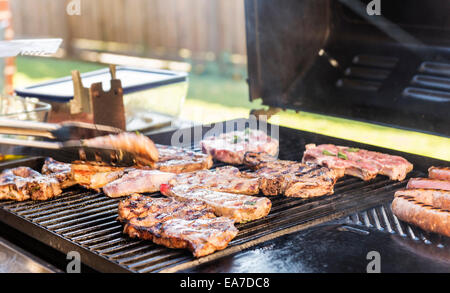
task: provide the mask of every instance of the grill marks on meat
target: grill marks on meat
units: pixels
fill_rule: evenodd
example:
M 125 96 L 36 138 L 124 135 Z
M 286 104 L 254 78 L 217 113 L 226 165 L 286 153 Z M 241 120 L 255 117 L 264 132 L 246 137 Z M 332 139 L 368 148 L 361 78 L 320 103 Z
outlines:
M 18 168 L 10 169 L 3 171 L 0 175 L 0 200 L 10 199 L 11 200 L 22 201 L 30 199 L 35 200 L 47 200 L 59 196 L 62 192 L 59 181 L 53 177 L 44 176 L 38 172 L 26 167 L 20 167 Z
M 226 248 L 229 242 L 237 235 L 238 231 L 234 226 L 234 221 L 228 218 L 222 217 L 216 217 L 210 208 L 202 202 L 196 201 L 178 201 L 172 198 L 153 198 L 140 195 L 133 195 L 129 198 L 124 200 L 119 203 L 119 220 L 125 223 L 124 232 L 133 238 L 138 238 L 146 240 L 150 240 L 157 244 L 163 245 L 170 248 L 183 249 L 187 249 L 191 251 L 195 257 L 199 257 L 207 255 L 219 250 Z
M 311 165 L 290 161 L 276 160 L 275 158 L 263 153 L 246 153 L 244 160 L 252 169 L 257 170 L 253 173 L 248 173 L 248 176 L 252 176 L 259 179 L 260 190 L 266 195 L 284 195 L 290 197 L 296 197 L 307 198 L 333 194 L 334 192 L 334 186 L 338 178 L 338 176 L 334 170 L 316 165 Z
M 196 152 L 177 147 L 170 146 L 156 145 L 159 153 L 159 158 L 156 164 L 155 168 L 160 171 L 179 174 L 180 173 L 193 172 L 193 171 L 210 169 L 212 167 L 213 163 L 212 157 L 210 155 Z
M 404 190 L 396 191 L 395 196 L 398 197 L 402 197 L 414 199 L 415 201 L 441 209 L 450 211 L 450 191 L 439 190 L 427 189 L 408 189 Z
M 161 185 L 161 191 L 164 195 L 175 198 L 182 201 L 197 200 L 203 202 L 213 210 L 216 215 L 230 218 L 239 223 L 250 221 L 262 218 L 269 214 L 271 207 L 271 201 L 267 198 L 221 192 L 194 187 L 190 185 L 179 185 L 177 186 Z
M 72 175 L 71 168 L 71 164 L 59 162 L 51 158 L 47 158 L 42 168 L 42 174 L 52 177 L 58 180 L 62 189 L 70 187 L 77 184 L 74 180 Z
M 228 166 L 217 168 L 214 171 L 208 170 L 199 171 L 191 173 L 179 174 L 169 181 L 169 184 L 173 186 L 182 185 L 188 185 L 216 191 L 239 194 L 254 195 L 259 193 L 259 182 L 258 178 L 250 178 L 245 174 L 240 172 L 238 168 Z
M 400 196 L 396 196 L 393 201 L 392 206 L 392 210 L 399 219 L 417 226 L 426 231 L 437 233 L 445 236 L 450 237 L 450 211 L 441 209 L 425 204 L 414 199 L 415 198 Z
M 337 170 L 340 177 L 347 175 L 358 177 L 366 181 L 373 179 L 379 174 L 387 176 L 392 180 L 396 180 L 400 181 L 405 179 L 406 175 L 413 169 L 413 165 L 402 157 L 389 155 L 371 151 L 340 146 L 330 145 L 318 145 L 311 144 L 306 146 L 302 161 L 305 163 L 313 163 Z
M 431 167 L 429 170 L 429 178 L 410 178 L 406 189 L 397 191 L 392 205 L 392 209 L 394 213 L 399 219 L 417 226 L 427 231 L 438 233 L 446 236 L 450 236 L 450 180 L 446 179 L 448 168 L 443 168 Z
M 250 152 L 262 152 L 274 156 L 278 153 L 279 144 L 278 140 L 272 138 L 262 131 L 246 129 L 245 131 L 238 131 L 221 134 L 218 136 L 213 136 L 206 138 L 199 143 L 204 153 L 212 155 L 217 160 L 231 164 L 242 164 L 243 162 L 245 153 Z
M 151 193 L 159 191 L 161 184 L 166 184 L 176 175 L 172 173 L 163 172 L 156 170 L 135 170 L 131 170 L 120 178 L 107 184 L 103 188 L 103 192 L 108 196 L 113 198 L 118 197 L 129 195 L 135 193 Z

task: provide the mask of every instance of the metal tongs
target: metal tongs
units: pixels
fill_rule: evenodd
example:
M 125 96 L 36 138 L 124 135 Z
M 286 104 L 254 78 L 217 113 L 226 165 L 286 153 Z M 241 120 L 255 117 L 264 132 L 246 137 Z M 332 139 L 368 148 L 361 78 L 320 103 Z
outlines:
M 54 124 L 37 122 L 10 120 L 6 120 L 0 119 L 0 133 L 12 135 L 42 137 L 48 141 L 29 140 L 14 138 L 8 138 L 0 137 L 0 153 L 5 154 L 41 156 L 51 157 L 58 161 L 70 163 L 78 161 L 87 162 L 95 162 L 114 166 L 127 167 L 135 165 L 137 159 L 133 153 L 121 150 L 106 148 L 100 148 L 88 146 L 84 143 L 85 139 L 119 133 L 123 131 L 114 127 L 78 122 L 70 122 L 59 124 Z

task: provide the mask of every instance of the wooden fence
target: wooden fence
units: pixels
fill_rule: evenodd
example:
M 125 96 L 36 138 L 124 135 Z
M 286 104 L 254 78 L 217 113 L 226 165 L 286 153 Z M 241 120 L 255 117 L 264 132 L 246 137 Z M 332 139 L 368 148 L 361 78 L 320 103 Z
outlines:
M 11 0 L 12 19 L 16 37 L 60 37 L 64 39 L 66 49 L 70 52 L 73 47 L 78 47 L 82 44 L 95 44 L 103 50 L 134 54 L 140 56 L 156 56 L 175 59 L 190 58 L 214 58 L 224 53 L 242 55 L 246 55 L 245 30 L 245 20 L 243 0 L 71 0 Z M 70 9 L 69 14 L 67 10 L 68 4 Z

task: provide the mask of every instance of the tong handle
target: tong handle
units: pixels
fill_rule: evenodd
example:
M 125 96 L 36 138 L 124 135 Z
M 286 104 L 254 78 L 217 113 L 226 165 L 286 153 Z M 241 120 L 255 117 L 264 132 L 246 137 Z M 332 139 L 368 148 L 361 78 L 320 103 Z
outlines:
M 43 137 L 60 141 L 76 140 L 111 134 L 119 134 L 122 130 L 114 127 L 82 122 L 65 122 L 60 124 L 56 124 L 39 122 L 14 120 L 4 119 L 0 119 L 0 133 L 2 134 L 19 135 Z
M 48 142 L 44 141 L 28 140 L 18 139 L 6 138 L 0 137 L 0 145 L 17 146 L 28 147 L 40 149 L 57 150 L 62 148 L 63 146 L 61 143 L 57 142 Z
M 52 132 L 62 127 L 60 125 L 56 124 L 47 123 L 30 121 L 26 121 L 5 119 L 0 119 L 0 133 L 4 134 L 17 135 L 33 136 L 44 137 L 52 139 L 56 139 Z

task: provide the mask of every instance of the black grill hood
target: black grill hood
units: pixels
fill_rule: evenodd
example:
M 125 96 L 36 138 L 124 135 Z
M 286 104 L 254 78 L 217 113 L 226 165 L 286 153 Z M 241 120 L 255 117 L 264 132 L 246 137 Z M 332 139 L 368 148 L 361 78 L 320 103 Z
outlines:
M 450 137 L 450 20 L 448 16 L 450 2 L 441 0 L 381 1 L 381 15 L 368 16 L 366 8 L 370 1 L 351 0 L 245 0 L 250 100 L 262 98 L 264 105 L 286 109 L 300 110 L 405 128 Z

